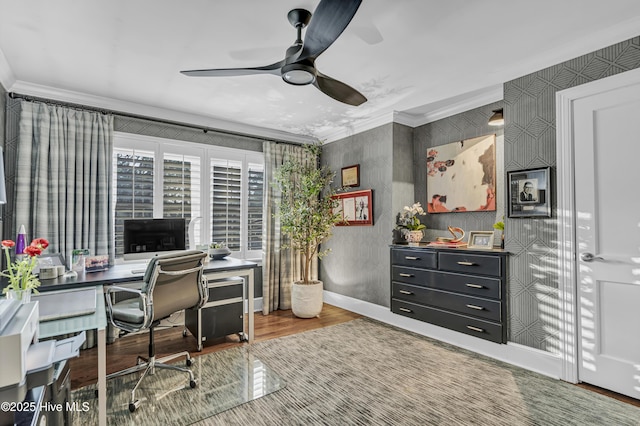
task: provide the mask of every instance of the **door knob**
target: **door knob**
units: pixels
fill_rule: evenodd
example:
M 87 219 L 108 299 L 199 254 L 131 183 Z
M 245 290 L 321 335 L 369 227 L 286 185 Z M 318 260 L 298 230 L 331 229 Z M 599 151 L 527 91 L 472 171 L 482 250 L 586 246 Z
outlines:
M 585 252 L 580 254 L 580 259 L 585 262 L 591 262 L 594 260 L 604 260 L 602 257 L 594 255 L 594 254 L 587 252 Z

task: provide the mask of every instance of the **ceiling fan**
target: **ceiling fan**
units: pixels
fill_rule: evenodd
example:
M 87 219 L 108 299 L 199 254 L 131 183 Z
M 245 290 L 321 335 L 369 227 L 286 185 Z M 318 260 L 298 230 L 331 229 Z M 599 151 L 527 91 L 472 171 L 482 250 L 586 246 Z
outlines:
M 362 1 L 363 0 L 321 0 L 313 15 L 305 9 L 293 9 L 288 14 L 288 20 L 297 31 L 297 38 L 292 46 L 287 49 L 284 60 L 265 66 L 249 68 L 208 69 L 180 71 L 183 75 L 200 77 L 235 76 L 262 74 L 280 75 L 285 82 L 294 85 L 305 85 L 312 84 L 321 91 L 336 100 L 350 105 L 357 106 L 367 101 L 363 95 L 353 88 L 318 71 L 315 65 L 315 61 L 340 35 L 351 21 Z M 302 37 L 302 30 L 307 27 L 303 42 Z

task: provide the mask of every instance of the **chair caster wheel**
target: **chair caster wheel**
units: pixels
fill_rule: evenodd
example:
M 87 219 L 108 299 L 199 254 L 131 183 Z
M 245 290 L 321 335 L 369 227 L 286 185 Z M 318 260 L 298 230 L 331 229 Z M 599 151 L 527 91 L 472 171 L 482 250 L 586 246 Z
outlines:
M 195 380 L 191 380 L 189 384 L 191 388 L 195 388 L 196 386 L 197 385 Z
M 187 367 L 191 367 L 193 363 L 194 362 L 190 359 L 187 359 L 186 361 L 186 365 Z
M 129 404 L 128 408 L 131 413 L 135 412 L 136 409 L 139 404 L 139 401 L 137 401 L 133 403 L 129 403 Z

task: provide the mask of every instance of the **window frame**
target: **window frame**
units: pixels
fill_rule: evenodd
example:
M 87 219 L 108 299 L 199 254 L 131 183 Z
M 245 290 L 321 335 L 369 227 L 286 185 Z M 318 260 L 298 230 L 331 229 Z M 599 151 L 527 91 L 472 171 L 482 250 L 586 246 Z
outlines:
M 201 157 L 200 172 L 200 215 L 201 219 L 199 235 L 195 239 L 205 244 L 209 243 L 212 215 L 209 208 L 211 201 L 211 184 L 210 167 L 212 159 L 221 159 L 241 162 L 241 199 L 240 208 L 241 224 L 240 228 L 241 250 L 232 252 L 232 256 L 250 260 L 261 260 L 262 250 L 248 250 L 248 210 L 249 164 L 262 165 L 264 173 L 264 154 L 260 152 L 237 149 L 186 141 L 120 132 L 114 132 L 114 149 L 128 149 L 149 151 L 154 153 L 154 189 L 153 218 L 163 218 L 163 198 L 161 193 L 163 186 L 163 167 L 165 154 Z M 269 184 L 263 180 L 263 186 Z M 115 218 L 115 201 L 113 213 Z

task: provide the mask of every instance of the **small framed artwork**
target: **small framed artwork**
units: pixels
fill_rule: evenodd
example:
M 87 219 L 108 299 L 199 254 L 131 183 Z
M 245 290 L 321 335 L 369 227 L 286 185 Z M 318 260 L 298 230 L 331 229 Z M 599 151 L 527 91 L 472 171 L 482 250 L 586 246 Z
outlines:
M 89 256 L 85 257 L 85 272 L 94 272 L 107 270 L 109 267 L 109 255 L 99 255 L 97 256 Z
M 336 226 L 351 226 L 355 225 L 372 226 L 373 222 L 372 193 L 372 189 L 337 194 L 333 197 L 339 201 L 335 213 L 339 214 L 341 219 L 336 224 Z
M 473 249 L 493 249 L 494 231 L 470 231 L 469 238 L 467 247 Z
M 359 164 L 349 166 L 341 169 L 341 182 L 343 187 L 356 187 L 360 186 L 360 179 Z
M 508 172 L 508 217 L 551 217 L 550 167 L 532 169 Z

